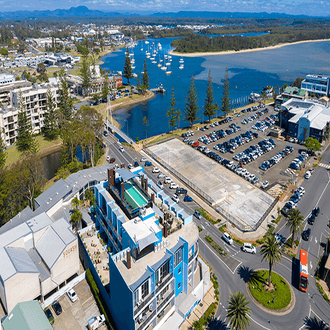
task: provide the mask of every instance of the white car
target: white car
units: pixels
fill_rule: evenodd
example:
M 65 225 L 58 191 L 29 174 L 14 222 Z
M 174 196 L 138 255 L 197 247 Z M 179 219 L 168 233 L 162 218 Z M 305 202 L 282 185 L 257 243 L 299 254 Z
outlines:
M 261 186 L 261 188 L 265 189 L 266 188 L 269 186 L 269 182 L 267 180 L 263 182 Z
M 164 181 L 165 184 L 171 184 L 172 183 L 172 179 L 170 177 L 166 177 Z
M 157 177 L 160 178 L 164 178 L 167 176 L 163 173 L 159 173 Z
M 172 197 L 172 200 L 176 202 L 177 203 L 179 203 L 179 198 L 175 193 Z
M 108 155 L 106 158 L 106 159 L 109 163 L 111 157 Z
M 245 253 L 246 252 L 254 254 L 256 253 L 256 248 L 250 243 L 244 243 L 242 249 Z
M 161 170 L 157 167 L 154 167 L 152 171 L 152 173 L 159 173 L 160 171 Z
M 71 290 L 67 291 L 67 294 L 71 301 L 74 302 L 78 299 L 78 297 L 76 293 L 73 289 L 69 289 Z
M 229 234 L 225 232 L 222 237 L 227 243 L 231 245 L 233 244 L 233 240 Z
M 127 165 L 128 169 L 132 169 L 134 166 L 130 163 L 129 165 L 128 163 L 128 167 Z
M 171 189 L 175 189 L 179 188 L 179 185 L 173 182 L 171 183 L 169 188 Z
M 309 179 L 311 176 L 311 172 L 309 171 L 307 171 L 304 177 L 306 178 L 304 179 Z
M 124 147 L 122 146 L 120 146 L 119 149 L 121 152 L 124 152 Z
M 157 185 L 160 189 L 164 189 L 163 183 L 160 181 L 159 182 L 158 180 Z
M 147 161 L 147 158 L 146 157 L 142 157 L 140 161 L 143 162 Z

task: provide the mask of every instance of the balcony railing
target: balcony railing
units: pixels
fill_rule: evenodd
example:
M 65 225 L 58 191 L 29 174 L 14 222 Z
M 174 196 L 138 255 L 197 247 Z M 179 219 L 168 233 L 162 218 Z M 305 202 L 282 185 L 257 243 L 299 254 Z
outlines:
M 138 314 L 141 311 L 150 303 L 153 298 L 155 298 L 155 297 L 151 292 L 148 297 L 139 305 L 136 305 L 136 308 L 134 312 L 134 316 Z
M 112 230 L 120 242 L 121 243 L 122 243 L 122 239 L 120 235 L 119 235 L 117 231 L 112 224 L 110 220 L 106 218 L 105 214 L 103 212 L 102 208 L 99 208 L 100 212 L 100 213 L 105 223 L 109 224 Z
M 158 313 L 164 308 L 169 301 L 173 298 L 175 294 L 174 289 L 161 303 L 158 307 L 157 310 Z
M 156 289 L 156 294 L 157 294 L 170 282 L 173 277 L 173 275 L 172 274 L 168 274 L 166 278 L 165 276 L 165 279 L 162 280 L 162 283 L 158 283 L 158 285 Z
M 194 254 L 189 257 L 189 262 L 187 263 L 189 263 L 195 258 L 198 253 L 198 252 L 197 250 Z
M 156 313 L 156 311 L 155 311 L 138 327 L 138 330 L 141 330 L 145 328 L 151 320 L 155 317 Z

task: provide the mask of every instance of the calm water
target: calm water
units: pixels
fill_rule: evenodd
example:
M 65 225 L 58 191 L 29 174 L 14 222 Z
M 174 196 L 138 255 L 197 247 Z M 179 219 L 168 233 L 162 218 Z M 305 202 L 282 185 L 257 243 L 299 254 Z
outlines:
M 162 83 L 167 91 L 165 95 L 158 95 L 150 101 L 133 106 L 120 109 L 114 113 L 114 117 L 122 126 L 123 131 L 133 138 L 146 138 L 146 129 L 142 122 L 144 117 L 148 118 L 149 123 L 148 130 L 148 136 L 162 133 L 168 131 L 168 120 L 166 115 L 169 105 L 172 87 L 174 88 L 178 108 L 183 112 L 185 105 L 185 98 L 189 87 L 190 77 L 194 75 L 200 107 L 200 120 L 203 120 L 202 109 L 205 96 L 208 71 L 211 70 L 212 75 L 215 100 L 221 105 L 222 89 L 222 83 L 227 66 L 229 71 L 230 95 L 232 99 L 247 96 L 252 92 L 260 92 L 264 86 L 269 85 L 274 86 L 292 82 L 298 77 L 303 77 L 309 73 L 316 73 L 329 74 L 330 62 L 330 41 L 298 44 L 271 50 L 237 54 L 184 58 L 184 69 L 180 71 L 179 66 L 180 57 L 173 56 L 171 67 L 172 75 L 167 75 L 147 58 L 147 63 L 151 89 Z M 104 63 L 103 67 L 115 71 L 122 71 L 125 57 L 125 49 L 121 52 L 116 52 L 103 57 Z M 149 46 L 141 42 L 133 49 L 136 68 L 134 72 L 142 71 L 145 53 Z M 159 52 L 163 59 L 164 53 L 172 49 L 170 44 L 174 38 L 164 38 L 162 39 L 149 39 L 149 44 L 161 42 L 163 50 Z M 181 120 L 180 127 L 189 124 Z M 131 82 L 135 84 L 135 78 Z
M 248 32 L 250 33 L 233 34 L 208 34 L 196 33 L 199 35 L 205 35 L 211 37 L 211 38 L 220 36 L 224 37 L 225 36 L 241 36 L 246 37 L 255 36 L 259 36 L 269 34 L 269 32 Z

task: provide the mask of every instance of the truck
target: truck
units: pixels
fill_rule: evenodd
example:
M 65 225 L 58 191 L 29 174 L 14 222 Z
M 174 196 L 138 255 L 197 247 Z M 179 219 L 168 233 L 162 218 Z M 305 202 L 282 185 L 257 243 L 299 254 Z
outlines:
M 88 320 L 88 329 L 91 330 L 97 329 L 97 328 L 105 322 L 105 317 L 102 313 L 102 315 L 93 317 Z

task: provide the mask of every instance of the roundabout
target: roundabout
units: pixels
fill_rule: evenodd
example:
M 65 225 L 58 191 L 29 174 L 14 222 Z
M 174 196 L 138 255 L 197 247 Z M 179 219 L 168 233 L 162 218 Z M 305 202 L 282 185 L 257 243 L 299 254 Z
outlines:
M 265 312 L 270 314 L 277 315 L 285 315 L 291 312 L 295 305 L 295 295 L 291 286 L 286 279 L 277 273 L 272 270 L 271 277 L 272 286 L 270 289 L 267 284 L 269 277 L 269 271 L 264 269 L 258 269 L 251 276 L 249 282 L 246 283 L 246 289 L 249 296 L 252 302 L 259 308 Z

